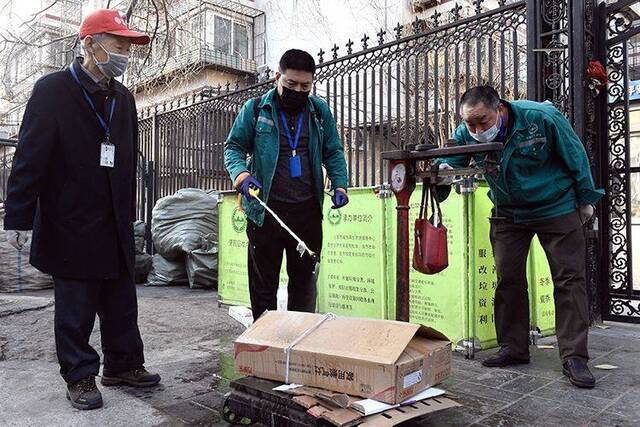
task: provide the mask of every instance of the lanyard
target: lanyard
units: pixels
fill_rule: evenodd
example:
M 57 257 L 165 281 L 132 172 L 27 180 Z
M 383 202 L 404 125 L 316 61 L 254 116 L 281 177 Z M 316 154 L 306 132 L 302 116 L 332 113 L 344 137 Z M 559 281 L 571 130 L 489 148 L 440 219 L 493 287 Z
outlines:
M 105 122 L 104 118 L 98 113 L 93 102 L 85 89 L 82 85 L 78 77 L 74 67 L 75 63 L 73 63 L 69 68 L 70 71 L 76 82 L 77 82 L 81 89 L 85 98 L 91 107 L 95 114 L 98 119 L 101 126 L 104 130 L 106 134 L 107 141 L 109 140 L 110 132 L 110 127 L 111 121 L 115 108 L 115 96 L 112 98 L 109 117 L 109 123 Z
M 304 112 L 299 114 L 296 127 L 295 134 L 295 139 L 292 138 L 284 112 L 281 112 L 281 117 L 286 137 L 287 137 L 289 145 L 292 151 L 292 156 L 296 156 L 296 151 L 299 141 L 301 133 L 304 115 Z

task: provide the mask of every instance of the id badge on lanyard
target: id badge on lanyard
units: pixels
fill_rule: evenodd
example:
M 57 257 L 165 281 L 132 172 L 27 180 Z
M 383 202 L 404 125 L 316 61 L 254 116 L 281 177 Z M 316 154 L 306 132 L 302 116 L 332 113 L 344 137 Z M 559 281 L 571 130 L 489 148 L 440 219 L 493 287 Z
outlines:
M 298 178 L 302 176 L 302 166 L 300 158 L 297 154 L 297 149 L 303 124 L 304 112 L 299 114 L 297 121 L 295 132 L 295 140 L 291 135 L 286 118 L 285 114 L 281 111 L 281 117 L 286 137 L 287 137 L 291 150 L 291 155 L 289 158 L 289 162 L 290 176 L 293 178 Z
M 115 164 L 115 145 L 110 142 L 111 141 L 106 140 L 105 142 L 101 143 L 100 166 L 105 167 L 113 168 Z
M 94 112 L 101 126 L 105 133 L 105 139 L 100 144 L 100 154 L 99 165 L 102 167 L 114 168 L 115 164 L 115 145 L 110 142 L 110 126 L 115 108 L 115 95 L 111 102 L 109 118 L 108 124 L 101 115 L 97 111 L 93 102 L 81 83 L 77 75 L 75 68 L 75 64 L 73 64 L 68 68 L 74 79 L 80 87 L 85 98 Z

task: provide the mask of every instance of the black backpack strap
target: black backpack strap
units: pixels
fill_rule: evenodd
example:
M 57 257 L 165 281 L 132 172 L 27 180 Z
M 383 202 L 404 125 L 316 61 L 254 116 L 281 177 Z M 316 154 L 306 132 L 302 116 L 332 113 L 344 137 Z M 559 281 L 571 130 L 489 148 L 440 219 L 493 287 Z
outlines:
M 318 108 L 318 104 L 316 104 L 311 97 L 309 98 L 314 106 L 316 118 L 318 121 L 322 122 L 322 115 L 320 109 Z
M 259 114 L 260 107 L 260 103 L 262 99 L 262 96 L 258 96 L 258 97 L 253 98 L 254 104 L 253 102 L 254 121 L 254 122 L 258 122 L 257 121 Z

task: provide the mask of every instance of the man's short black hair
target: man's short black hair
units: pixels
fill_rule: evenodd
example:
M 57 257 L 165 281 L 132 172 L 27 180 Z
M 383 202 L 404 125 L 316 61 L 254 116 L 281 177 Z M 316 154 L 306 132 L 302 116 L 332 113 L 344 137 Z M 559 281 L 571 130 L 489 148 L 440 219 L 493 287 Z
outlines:
M 500 97 L 497 91 L 493 87 L 486 85 L 471 88 L 464 93 L 461 98 L 460 105 L 461 108 L 465 105 L 472 107 L 482 103 L 487 107 L 497 111 L 500 104 Z
M 289 69 L 301 71 L 306 71 L 314 74 L 316 66 L 314 58 L 307 52 L 299 49 L 290 49 L 283 54 L 279 62 L 279 71 L 284 74 Z

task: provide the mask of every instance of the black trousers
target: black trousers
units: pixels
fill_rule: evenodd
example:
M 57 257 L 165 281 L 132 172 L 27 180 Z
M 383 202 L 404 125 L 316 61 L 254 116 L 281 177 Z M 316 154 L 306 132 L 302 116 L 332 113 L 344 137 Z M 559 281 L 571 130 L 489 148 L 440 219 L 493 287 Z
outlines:
M 315 312 L 317 295 L 316 284 L 311 281 L 314 263 L 310 256 L 306 253 L 301 257 L 296 249 L 297 243 L 267 211 L 263 226 L 259 227 L 248 220 L 247 233 L 249 242 L 248 253 L 248 271 L 250 296 L 253 316 L 256 320 L 265 310 L 277 310 L 277 292 L 279 284 L 279 278 L 284 252 L 287 256 L 288 292 L 288 311 Z M 297 204 L 270 202 L 269 205 L 295 234 L 307 244 L 310 249 L 320 256 L 322 245 L 322 214 L 319 204 L 314 198 L 308 202 Z
M 117 280 L 85 281 L 54 277 L 55 299 L 55 337 L 57 354 L 60 365 L 60 372 L 66 383 L 73 383 L 90 376 L 96 376 L 99 372 L 100 358 L 97 352 L 90 346 L 89 341 L 94 325 L 96 314 L 100 317 L 101 344 L 104 357 L 104 371 L 110 374 L 114 374 L 138 368 L 144 364 L 143 345 L 137 322 L 137 300 L 135 283 L 128 272 L 123 271 Z
M 490 234 L 496 265 L 498 282 L 495 297 L 495 318 L 498 344 L 502 347 L 508 347 L 516 356 L 528 356 L 529 329 L 529 308 L 526 269 L 527 256 L 533 236 L 537 235 L 547 256 L 554 284 L 555 316 L 557 336 L 560 356 L 563 361 L 573 356 L 588 361 L 588 352 L 587 348 L 589 321 L 585 266 L 585 241 L 583 228 L 578 211 L 570 214 L 533 223 L 523 224 L 516 224 L 504 219 L 491 220 L 491 230 Z

